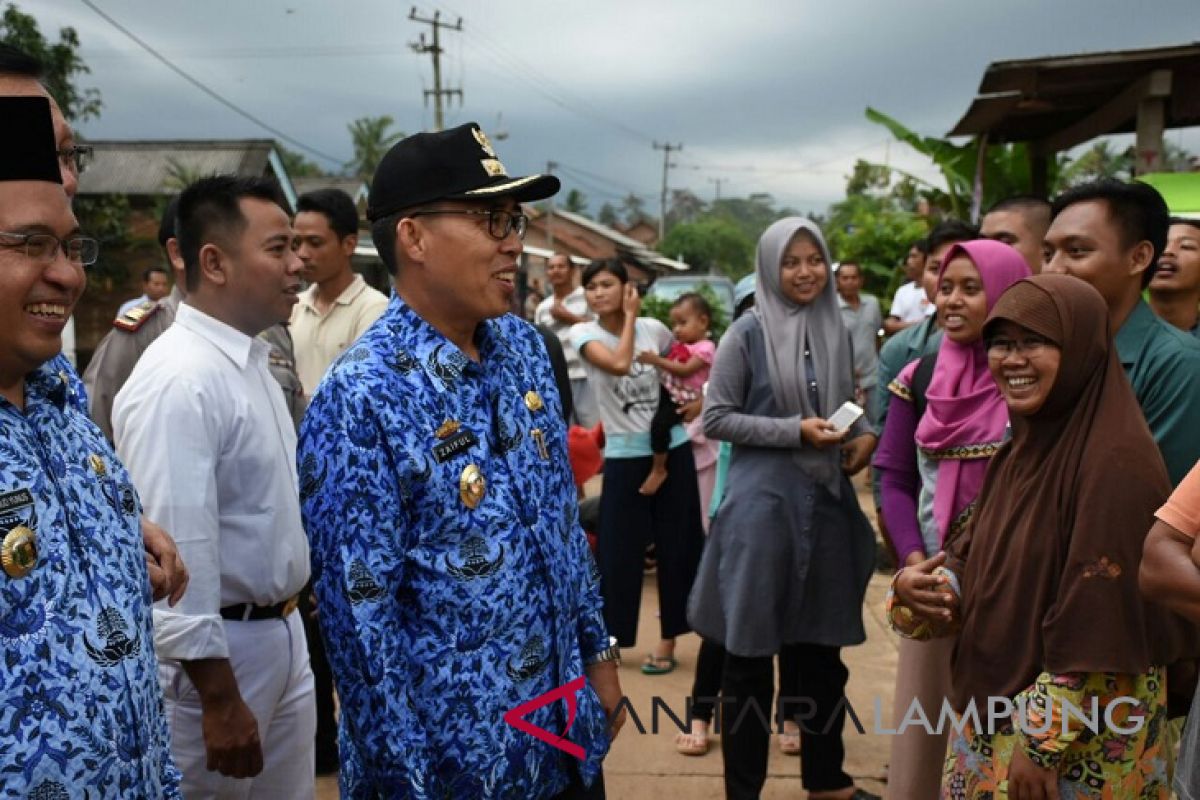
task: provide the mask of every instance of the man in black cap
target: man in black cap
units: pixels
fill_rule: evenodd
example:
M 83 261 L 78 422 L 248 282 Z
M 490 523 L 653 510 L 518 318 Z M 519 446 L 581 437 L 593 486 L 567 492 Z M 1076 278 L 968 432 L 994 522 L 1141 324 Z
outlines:
M 601 762 L 623 718 L 613 715 L 620 702 L 615 643 L 604 628 L 596 569 L 579 525 L 560 399 L 542 339 L 531 326 L 509 314 L 527 221 L 518 203 L 551 196 L 560 186 L 553 176 L 510 177 L 478 125 L 468 124 L 449 131 L 411 136 L 389 150 L 373 178 L 368 211 L 374 242 L 394 278 L 395 294 L 382 318 L 331 366 L 314 397 L 301 429 L 300 483 L 322 625 L 341 703 L 342 791 L 345 797 L 602 798 Z
M 179 775 L 172 762 L 158 681 L 136 496 L 126 470 L 72 395 L 72 377 L 58 363 L 63 328 L 86 283 L 85 267 L 97 259 L 97 241 L 81 235 L 64 190 L 55 150 L 50 101 L 44 97 L 0 97 L 0 284 L 0 459 L 0 695 L 0 753 L 4 753 L 3 787 L 12 797 L 179 797 Z
M 60 178 L 69 201 L 75 196 L 81 171 L 92 151 L 90 146 L 77 144 L 73 132 L 54 99 L 42 83 L 45 67 L 40 61 L 12 45 L 0 43 L 0 96 L 22 96 L 46 98 L 50 104 L 54 141 L 54 152 L 58 161 Z M 142 518 L 142 532 L 154 600 L 169 597 L 172 603 L 177 602 L 187 587 L 188 574 L 172 539 L 158 526 Z M 70 361 L 61 353 L 53 359 L 55 368 L 68 376 L 73 400 L 86 412 L 87 398 L 84 386 Z M 69 318 L 65 330 L 73 330 L 73 323 Z M 111 429 L 105 429 L 105 433 L 111 439 Z

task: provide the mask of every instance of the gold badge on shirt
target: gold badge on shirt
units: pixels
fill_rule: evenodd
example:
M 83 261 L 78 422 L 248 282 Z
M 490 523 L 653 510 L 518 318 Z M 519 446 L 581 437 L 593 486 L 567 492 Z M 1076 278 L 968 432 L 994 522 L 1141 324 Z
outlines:
M 10 530 L 4 537 L 3 541 L 0 545 L 0 561 L 6 574 L 13 578 L 22 578 L 28 575 L 36 565 L 38 555 L 36 544 L 36 536 L 33 530 L 23 525 L 18 525 Z
M 486 480 L 477 465 L 469 464 L 462 472 L 459 483 L 460 499 L 469 509 L 476 509 L 483 499 L 486 491 Z
M 527 408 L 531 412 L 536 412 L 541 411 L 544 407 L 544 403 L 539 393 L 535 390 L 530 389 L 524 396 L 524 402 Z
M 107 473 L 107 468 L 103 458 L 99 455 L 94 453 L 89 456 L 88 461 L 91 468 L 99 477 L 105 477 Z

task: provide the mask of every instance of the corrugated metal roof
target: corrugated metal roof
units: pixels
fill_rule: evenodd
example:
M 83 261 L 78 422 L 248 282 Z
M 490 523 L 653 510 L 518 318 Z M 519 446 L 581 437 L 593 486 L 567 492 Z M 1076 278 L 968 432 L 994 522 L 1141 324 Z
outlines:
M 111 194 L 172 195 L 180 190 L 177 175 L 194 176 L 229 173 L 241 175 L 274 175 L 283 182 L 287 182 L 287 175 L 277 175 L 270 162 L 275 143 L 271 140 L 193 140 L 115 141 L 96 140 L 87 142 L 94 148 L 94 158 L 80 177 L 79 195 Z
M 305 177 L 293 178 L 292 182 L 299 195 L 322 189 L 338 189 L 349 195 L 356 203 L 367 198 L 369 191 L 367 184 L 363 180 L 353 177 L 329 176 Z

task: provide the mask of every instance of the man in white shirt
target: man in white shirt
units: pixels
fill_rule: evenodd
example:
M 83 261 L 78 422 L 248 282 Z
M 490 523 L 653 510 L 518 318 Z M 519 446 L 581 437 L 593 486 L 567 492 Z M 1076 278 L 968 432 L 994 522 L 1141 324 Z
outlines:
M 586 371 L 571 340 L 570 330 L 573 325 L 593 319 L 586 300 L 583 288 L 576 285 L 577 270 L 568 255 L 556 252 L 547 262 L 545 272 L 547 281 L 551 289 L 551 294 L 539 303 L 534 314 L 534 324 L 548 328 L 557 336 L 562 344 L 570 381 L 573 406 L 571 423 L 587 428 L 592 427 L 600 420 L 594 395 L 588 384 Z
M 928 244 L 922 239 L 911 246 L 904 265 L 905 273 L 909 280 L 896 290 L 888 315 L 883 324 L 885 332 L 889 336 L 923 321 L 935 311 L 934 305 L 929 300 L 920 282 L 928 251 Z
M 309 576 L 308 546 L 300 517 L 294 431 L 282 394 L 268 369 L 269 346 L 256 334 L 288 317 L 300 288 L 300 261 L 291 248 L 292 232 L 277 185 L 264 179 L 215 176 L 197 181 L 179 196 L 178 236 L 185 265 L 187 295 L 172 326 L 148 347 L 115 400 L 113 418 L 116 448 L 129 467 L 148 516 L 172 531 L 192 573 L 190 589 L 174 609 L 161 603 L 154 609 L 155 637 L 174 757 L 184 776 L 184 795 L 189 798 L 312 798 L 315 719 L 312 677 L 296 598 Z
M 358 213 L 353 201 L 345 192 L 334 188 L 308 192 L 298 199 L 295 221 L 295 250 L 303 264 L 302 276 L 310 285 L 301 295 L 291 314 L 290 329 L 294 344 L 297 367 L 306 396 L 311 397 L 329 365 L 372 324 L 381 316 L 388 304 L 388 297 L 366 284 L 361 275 L 354 273 L 351 260 L 358 240 Z

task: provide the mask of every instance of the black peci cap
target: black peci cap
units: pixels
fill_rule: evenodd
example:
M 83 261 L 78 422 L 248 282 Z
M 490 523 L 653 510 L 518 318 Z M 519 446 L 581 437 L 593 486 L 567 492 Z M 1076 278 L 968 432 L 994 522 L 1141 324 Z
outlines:
M 495 197 L 512 197 L 519 202 L 530 202 L 551 196 L 560 189 L 560 181 L 551 174 L 510 178 L 487 137 L 476 123 L 468 123 L 443 132 L 414 134 L 396 143 L 386 154 L 377 168 L 370 187 L 367 216 L 371 222 L 406 208 L 440 200 L 484 200 Z
M 42 96 L 2 96 L 0 100 L 0 118 L 4 121 L 0 128 L 0 181 L 42 181 L 62 184 L 62 178 L 57 152 L 49 99 Z

